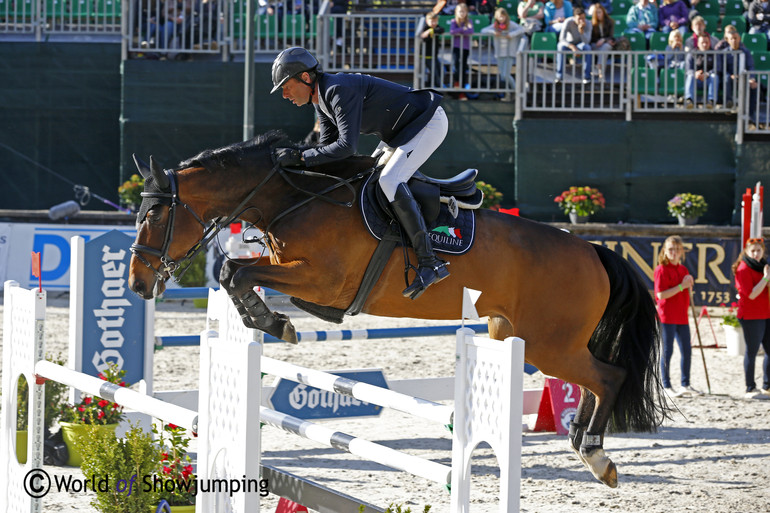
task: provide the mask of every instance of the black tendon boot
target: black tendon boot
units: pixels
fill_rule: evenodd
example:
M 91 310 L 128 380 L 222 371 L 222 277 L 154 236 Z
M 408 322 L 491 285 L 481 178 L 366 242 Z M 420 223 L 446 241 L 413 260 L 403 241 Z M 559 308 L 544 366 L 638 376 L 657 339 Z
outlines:
M 429 286 L 442 280 L 449 275 L 445 262 L 435 256 L 425 223 L 418 204 L 406 184 L 400 183 L 397 188 L 394 200 L 391 205 L 396 216 L 406 233 L 414 248 L 418 261 L 418 267 L 415 280 L 401 293 L 406 297 L 417 299 Z

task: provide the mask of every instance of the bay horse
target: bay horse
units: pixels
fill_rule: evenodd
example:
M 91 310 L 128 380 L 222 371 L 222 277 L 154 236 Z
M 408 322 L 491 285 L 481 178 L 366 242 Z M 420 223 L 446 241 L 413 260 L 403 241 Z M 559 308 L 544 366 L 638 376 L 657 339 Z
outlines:
M 658 376 L 659 323 L 651 295 L 634 269 L 619 254 L 547 225 L 486 209 L 476 211 L 476 241 L 470 250 L 462 256 L 446 255 L 452 276 L 429 288 L 417 301 L 403 297 L 403 252 L 394 251 L 362 311 L 378 316 L 452 320 L 460 318 L 463 286 L 482 291 L 476 306 L 480 316 L 488 316 L 489 336 L 497 340 L 516 335 L 526 342 L 526 360 L 544 373 L 581 386 L 578 410 L 570 426 L 569 445 L 596 477 L 611 488 L 617 486 L 617 469 L 602 447 L 605 430 L 653 432 L 669 414 Z M 263 231 L 270 249 L 269 258 L 225 261 L 219 280 L 238 308 L 245 323 L 296 344 L 296 333 L 288 316 L 272 312 L 252 290 L 258 284 L 315 304 L 346 310 L 356 294 L 377 241 L 366 231 L 359 208 L 348 208 L 362 180 L 345 182 L 345 186 L 331 189 L 329 178 L 289 175 L 272 162 L 273 149 L 289 145 L 283 133 L 274 131 L 247 141 L 214 150 L 206 150 L 172 169 L 162 170 L 151 157 L 149 166 L 137 160 L 137 166 L 146 178 L 130 269 L 129 287 L 142 298 L 151 299 L 162 292 L 173 270 L 205 242 L 214 219 L 242 219 Z M 316 172 L 333 174 L 339 180 L 355 177 L 375 164 L 372 157 L 356 157 L 312 169 Z

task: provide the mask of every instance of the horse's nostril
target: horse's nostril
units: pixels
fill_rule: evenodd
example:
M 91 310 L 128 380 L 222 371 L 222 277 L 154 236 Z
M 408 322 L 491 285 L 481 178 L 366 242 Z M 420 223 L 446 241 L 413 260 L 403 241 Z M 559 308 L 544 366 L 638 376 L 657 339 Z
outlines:
M 135 280 L 132 288 L 136 294 L 143 294 L 145 290 L 145 286 L 144 281 L 140 280 Z

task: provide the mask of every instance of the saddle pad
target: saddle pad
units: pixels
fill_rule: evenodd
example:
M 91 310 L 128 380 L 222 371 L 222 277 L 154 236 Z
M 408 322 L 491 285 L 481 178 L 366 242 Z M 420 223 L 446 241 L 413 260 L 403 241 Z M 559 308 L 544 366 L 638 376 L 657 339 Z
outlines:
M 457 219 L 452 217 L 447 204 L 441 203 L 437 219 L 427 226 L 434 250 L 438 252 L 450 254 L 463 254 L 471 248 L 475 235 L 475 216 L 472 210 L 460 209 Z M 391 219 L 377 205 L 373 205 L 366 191 L 372 176 L 370 176 L 360 190 L 360 205 L 364 222 L 371 235 L 378 240 L 382 239 L 391 224 Z

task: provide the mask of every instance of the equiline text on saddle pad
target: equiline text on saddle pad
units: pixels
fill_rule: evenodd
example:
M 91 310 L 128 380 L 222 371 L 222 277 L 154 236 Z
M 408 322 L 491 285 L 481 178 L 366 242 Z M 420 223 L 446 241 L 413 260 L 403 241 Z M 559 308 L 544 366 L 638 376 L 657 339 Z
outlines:
M 409 180 L 409 186 L 421 206 L 434 250 L 438 252 L 452 254 L 463 254 L 471 248 L 475 235 L 475 216 L 470 208 L 479 208 L 481 196 L 474 187 L 470 197 L 462 196 L 458 198 L 453 197 L 440 201 L 438 193 L 438 187 L 422 182 L 417 179 Z M 379 241 L 388 232 L 393 219 L 389 212 L 389 206 L 377 184 L 378 172 L 369 177 L 360 192 L 360 203 L 363 219 L 369 233 Z M 428 189 L 427 194 L 421 194 L 420 189 L 423 185 Z M 446 198 L 446 192 L 442 190 L 441 195 Z M 384 198 L 377 198 L 378 193 Z

